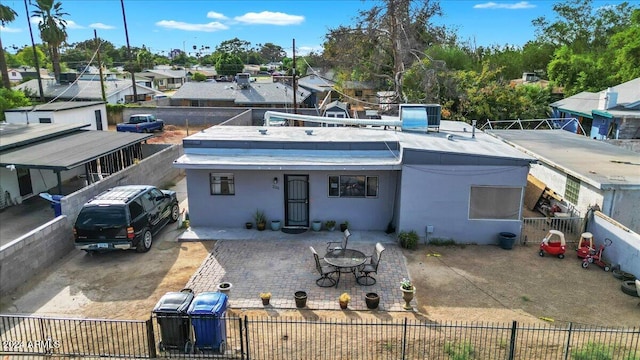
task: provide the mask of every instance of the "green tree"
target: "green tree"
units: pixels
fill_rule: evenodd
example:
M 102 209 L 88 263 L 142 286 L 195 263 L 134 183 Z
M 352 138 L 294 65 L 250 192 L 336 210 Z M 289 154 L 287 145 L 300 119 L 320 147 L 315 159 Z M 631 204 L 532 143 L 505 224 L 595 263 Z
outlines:
M 5 121 L 5 110 L 23 106 L 27 106 L 32 105 L 30 101 L 23 92 L 17 90 L 13 90 L 5 88 L 0 88 L 0 122 Z
M 243 71 L 244 67 L 244 63 L 239 56 L 228 53 L 223 53 L 218 56 L 215 65 L 216 72 L 220 75 L 235 75 Z
M 616 83 L 622 83 L 640 77 L 640 9 L 636 9 L 632 14 L 631 19 L 631 23 L 629 27 L 613 35 L 609 44 L 608 52 L 613 60 L 613 68 L 617 70 L 612 76 L 612 80 Z
M 192 76 L 192 80 L 198 82 L 203 82 L 207 79 L 205 75 L 199 72 L 194 72 Z
M 3 86 L 7 89 L 11 89 L 11 86 L 8 74 L 8 70 L 1 36 L 0 37 L 0 77 L 2 78 L 2 82 Z M 7 6 L 0 4 L 0 25 L 4 26 L 9 23 L 15 20 L 15 17 L 17 17 L 17 13 L 11 8 Z
M 56 81 L 59 81 L 61 72 L 60 59 L 60 46 L 67 40 L 66 21 L 63 17 L 69 15 L 63 11 L 61 3 L 54 0 L 35 0 L 35 4 L 36 10 L 33 11 L 33 15 L 40 17 L 39 26 L 41 39 L 46 43 L 50 58 L 52 63 Z
M 147 50 L 146 47 L 142 46 L 144 47 L 137 53 L 136 59 L 137 57 L 137 62 L 140 68 L 143 69 L 152 69 L 155 65 L 155 60 L 154 55 Z
M 34 53 L 32 48 L 26 45 L 24 48 L 18 51 L 16 55 L 16 59 L 20 62 L 20 65 L 27 65 L 31 67 L 36 67 L 36 62 L 34 58 Z M 38 57 L 38 62 L 41 67 L 46 67 L 50 64 L 46 55 L 42 49 L 42 45 L 36 45 L 36 53 Z
M 286 58 L 286 53 L 282 47 L 278 45 L 271 43 L 264 43 L 260 48 L 259 52 L 262 59 L 266 62 L 276 62 L 281 61 L 285 56 Z

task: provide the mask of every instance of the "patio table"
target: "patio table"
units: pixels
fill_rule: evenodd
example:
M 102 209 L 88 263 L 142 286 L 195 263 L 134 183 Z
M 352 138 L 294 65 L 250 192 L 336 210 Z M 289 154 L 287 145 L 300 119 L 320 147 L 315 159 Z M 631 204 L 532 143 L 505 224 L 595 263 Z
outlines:
M 340 278 L 340 273 L 345 272 L 352 272 L 357 281 L 357 275 L 356 271 L 360 265 L 364 264 L 367 258 L 367 257 L 363 252 L 353 249 L 335 249 L 325 253 L 324 259 L 328 264 L 338 268 L 338 278 L 336 282 L 336 286 L 337 288 Z

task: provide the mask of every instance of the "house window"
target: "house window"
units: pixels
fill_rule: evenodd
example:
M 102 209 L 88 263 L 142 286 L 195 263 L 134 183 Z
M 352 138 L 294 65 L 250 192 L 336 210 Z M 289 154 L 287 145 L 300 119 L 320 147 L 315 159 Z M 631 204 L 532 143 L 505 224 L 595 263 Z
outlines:
M 489 219 L 512 220 L 518 220 L 520 215 L 522 192 L 522 188 L 518 187 L 501 187 L 479 186 L 472 186 L 470 193 L 469 219 Z
M 193 107 L 199 107 L 199 101 L 197 100 L 190 100 L 190 106 Z
M 564 196 L 567 201 L 573 204 L 577 204 L 578 202 L 580 186 L 580 180 L 573 176 L 567 175 L 566 181 L 565 194 Z
M 328 189 L 328 196 L 331 197 L 378 197 L 378 176 L 348 175 L 342 175 L 340 176 L 329 176 Z
M 358 97 L 362 97 L 363 95 L 363 91 L 361 90 L 355 90 L 355 96 Z
M 39 123 L 52 123 L 51 118 L 39 118 Z
M 211 195 L 235 195 L 234 175 L 230 173 L 210 173 L 210 189 Z

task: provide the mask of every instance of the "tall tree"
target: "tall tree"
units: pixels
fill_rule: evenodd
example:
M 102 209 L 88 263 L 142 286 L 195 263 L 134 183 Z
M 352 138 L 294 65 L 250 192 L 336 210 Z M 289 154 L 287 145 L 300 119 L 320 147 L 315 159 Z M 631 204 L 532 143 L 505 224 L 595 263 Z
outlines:
M 281 61 L 285 56 L 286 58 L 286 53 L 282 47 L 278 45 L 271 43 L 266 43 L 260 47 L 259 52 L 262 58 L 266 62 L 274 62 Z
M 235 75 L 243 71 L 244 63 L 239 56 L 228 53 L 223 53 L 218 56 L 215 66 L 216 72 L 220 75 Z
M 2 84 L 6 89 L 10 89 L 11 87 L 10 81 L 8 76 L 8 72 L 2 40 L 0 35 L 0 75 L 2 78 Z M 17 14 L 14 10 L 7 6 L 0 4 L 0 24 L 3 26 L 15 20 Z
M 36 10 L 33 11 L 33 15 L 40 17 L 39 27 L 41 38 L 47 45 L 48 50 L 52 63 L 56 81 L 59 81 L 61 72 L 60 59 L 60 46 L 67 40 L 66 21 L 63 17 L 69 15 L 62 8 L 62 4 L 53 0 L 35 0 L 35 4 Z

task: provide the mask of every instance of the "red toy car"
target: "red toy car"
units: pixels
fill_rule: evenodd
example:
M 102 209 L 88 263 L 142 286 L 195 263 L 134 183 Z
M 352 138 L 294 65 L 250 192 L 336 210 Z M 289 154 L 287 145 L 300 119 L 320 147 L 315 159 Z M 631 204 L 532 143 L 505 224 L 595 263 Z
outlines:
M 557 256 L 558 258 L 562 259 L 565 257 L 566 245 L 564 234 L 560 231 L 556 230 L 549 230 L 547 234 L 543 239 L 540 245 L 539 255 L 542 257 L 546 253 Z

